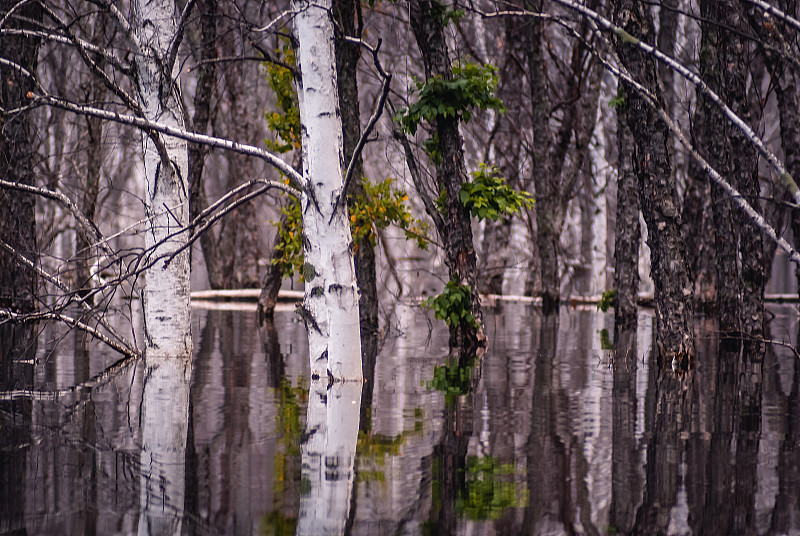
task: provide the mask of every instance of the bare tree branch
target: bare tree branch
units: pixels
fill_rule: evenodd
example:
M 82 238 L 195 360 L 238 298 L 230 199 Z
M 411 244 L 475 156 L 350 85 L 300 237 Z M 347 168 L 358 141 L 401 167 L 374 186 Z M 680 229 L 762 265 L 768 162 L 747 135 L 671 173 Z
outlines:
M 266 162 L 288 177 L 294 189 L 303 189 L 304 181 L 302 176 L 290 165 L 278 157 L 269 152 L 257 147 L 211 136 L 196 133 L 142 118 L 71 102 L 60 98 L 48 95 L 34 96 L 33 101 L 39 104 L 52 106 L 79 114 L 93 116 L 142 129 L 148 131 L 154 131 L 189 141 L 259 158 Z

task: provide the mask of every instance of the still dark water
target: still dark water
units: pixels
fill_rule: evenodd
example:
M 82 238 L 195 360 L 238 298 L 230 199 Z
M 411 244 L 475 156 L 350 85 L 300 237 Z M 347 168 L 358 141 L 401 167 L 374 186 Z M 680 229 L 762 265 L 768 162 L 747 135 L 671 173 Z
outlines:
M 92 346 L 87 353 L 72 335 L 50 327 L 43 330 L 30 374 L 35 391 L 61 389 L 56 394 L 20 393 L 0 399 L 0 534 L 293 534 L 297 533 L 514 535 L 519 534 L 800 534 L 800 360 L 786 347 L 771 345 L 761 357 L 719 348 L 711 321 L 697 320 L 698 362 L 688 373 L 677 375 L 651 355 L 652 316 L 642 313 L 637 331 L 614 338 L 613 315 L 563 308 L 559 317 L 544 318 L 535 307 L 505 304 L 486 315 L 490 349 L 480 362 L 448 363 L 446 329 L 418 309 L 398 306 L 378 353 L 374 380 L 350 401 L 354 406 L 353 448 L 339 444 L 349 394 L 309 392 L 305 329 L 292 311 L 277 312 L 274 327 L 259 328 L 253 312 L 194 309 L 195 357 L 189 366 L 149 374 L 140 363 L 126 367 L 80 391 L 68 388 L 92 377 L 117 358 Z M 771 338 L 795 344 L 799 319 L 793 307 L 772 307 Z M 355 455 L 308 455 L 315 449 Z M 315 483 L 313 473 L 317 465 L 323 478 Z M 307 423 L 321 416 L 328 426 Z

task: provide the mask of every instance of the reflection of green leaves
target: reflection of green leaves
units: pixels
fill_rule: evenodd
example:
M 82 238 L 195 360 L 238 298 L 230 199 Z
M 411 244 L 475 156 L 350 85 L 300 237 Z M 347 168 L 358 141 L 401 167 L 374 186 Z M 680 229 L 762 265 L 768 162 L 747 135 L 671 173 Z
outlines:
M 433 309 L 435 317 L 446 322 L 449 327 L 454 327 L 462 323 L 477 328 L 478 324 L 474 316 L 471 311 L 472 305 L 471 286 L 459 284 L 455 279 L 451 279 L 446 285 L 442 293 L 435 297 L 430 297 L 424 304 L 425 306 Z
M 601 350 L 614 350 L 614 343 L 611 341 L 608 329 L 602 328 L 604 329 L 599 330 L 600 338 Z
M 450 405 L 454 404 L 458 397 L 469 393 L 472 383 L 473 367 L 474 359 L 470 359 L 464 363 L 460 363 L 458 359 L 454 359 L 443 366 L 435 366 L 433 379 L 427 383 L 427 387 L 440 391 L 444 394 L 445 402 Z
M 479 169 L 472 173 L 473 180 L 462 185 L 460 192 L 460 199 L 463 205 L 469 210 L 472 215 L 480 220 L 486 219 L 495 220 L 518 213 L 524 208 L 531 208 L 534 203 L 533 197 L 527 192 L 519 192 L 509 187 L 499 173 L 497 167 L 480 164 Z
M 432 125 L 438 118 L 453 117 L 460 121 L 468 122 L 476 109 L 494 109 L 500 111 L 505 111 L 502 101 L 494 94 L 497 84 L 496 70 L 494 66 L 465 63 L 453 66 L 451 80 L 445 80 L 437 76 L 417 85 L 418 100 L 407 109 L 401 110 L 395 118 L 404 130 L 412 135 L 416 133 L 421 121 L 425 121 Z
M 526 488 L 518 491 L 514 479 L 514 466 L 510 464 L 502 464 L 495 458 L 490 456 L 484 457 L 471 456 L 466 459 L 465 478 L 465 488 L 463 492 L 458 494 L 456 501 L 456 510 L 472 520 L 489 520 L 498 519 L 507 508 L 523 508 L 528 502 L 528 492 Z
M 274 511 L 265 515 L 261 523 L 261 527 L 259 533 L 268 536 L 288 536 L 296 534 L 297 519 L 292 517 L 286 517 L 280 512 Z

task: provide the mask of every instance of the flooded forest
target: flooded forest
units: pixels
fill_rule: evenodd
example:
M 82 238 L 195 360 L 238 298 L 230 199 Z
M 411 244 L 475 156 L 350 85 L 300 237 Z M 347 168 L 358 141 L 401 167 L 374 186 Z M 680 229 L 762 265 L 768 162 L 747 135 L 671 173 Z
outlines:
M 800 535 L 800 14 L 791 0 L 369 0 L 0 0 L 0 534 L 239 535 L 399 534 Z

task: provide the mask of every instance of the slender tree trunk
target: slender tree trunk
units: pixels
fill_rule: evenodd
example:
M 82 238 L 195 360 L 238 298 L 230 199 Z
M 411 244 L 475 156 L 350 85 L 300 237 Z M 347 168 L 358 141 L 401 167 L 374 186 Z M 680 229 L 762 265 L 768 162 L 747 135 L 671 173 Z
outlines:
M 642 209 L 648 230 L 648 241 L 651 251 L 651 273 L 654 281 L 657 331 L 656 346 L 662 359 L 680 359 L 694 356 L 693 336 L 690 328 L 692 287 L 689 280 L 685 246 L 681 232 L 680 206 L 671 171 L 668 129 L 647 102 L 629 87 L 625 86 L 626 120 L 635 140 L 634 169 L 638 177 Z M 615 22 L 629 33 L 646 42 L 654 42 L 654 27 L 648 11 L 643 4 L 629 0 L 616 0 L 613 5 Z M 622 62 L 635 79 L 650 91 L 658 95 L 655 61 L 633 46 L 618 40 L 616 47 Z
M 531 150 L 531 177 L 535 188 L 536 206 L 537 243 L 540 257 L 543 309 L 546 315 L 557 307 L 560 301 L 560 282 L 558 266 L 558 257 L 559 237 L 565 214 L 558 210 L 557 198 L 559 194 L 556 187 L 558 183 L 552 168 L 551 152 L 554 142 L 550 125 L 550 95 L 547 85 L 548 77 L 544 46 L 544 22 L 537 20 L 531 20 L 527 54 L 530 81 L 531 115 L 533 135 L 533 142 Z
M 764 284 L 763 247 L 760 231 L 748 222 L 743 222 L 728 196 L 713 184 L 712 192 L 716 238 L 717 280 L 718 286 L 717 303 L 720 332 L 736 337 L 763 338 L 763 300 Z M 702 14 L 707 22 L 702 25 L 703 32 L 700 54 L 701 70 L 711 89 L 721 94 L 735 113 L 748 122 L 749 116 L 746 88 L 749 62 L 745 40 L 728 29 L 743 28 L 739 2 L 703 1 L 700 5 Z M 730 124 L 714 103 L 703 100 L 706 124 L 706 147 L 710 163 L 749 199 L 757 207 L 759 190 L 755 150 L 739 130 Z
M 355 148 L 361 136 L 361 130 L 357 67 L 362 52 L 359 44 L 347 41 L 345 37 L 361 38 L 361 8 L 359 0 L 334 0 L 334 18 L 336 22 L 336 60 L 339 94 L 339 105 L 342 119 L 344 148 L 344 161 L 346 165 L 350 162 Z M 369 333 L 378 332 L 378 295 L 377 291 L 375 249 L 369 239 L 356 243 L 355 258 L 355 265 L 360 295 L 359 305 L 362 339 L 362 352 L 366 347 L 363 343 Z M 355 164 L 353 180 L 350 185 L 348 194 L 350 199 L 364 194 L 364 181 L 363 159 L 359 156 Z
M 617 109 L 617 141 L 618 145 L 617 182 L 617 202 L 615 244 L 615 263 L 614 286 L 616 292 L 615 305 L 615 327 L 623 328 L 636 325 L 638 306 L 637 299 L 640 279 L 638 270 L 641 233 L 639 216 L 640 212 L 640 203 L 638 189 L 638 180 L 633 167 L 632 157 L 634 153 L 635 142 L 624 116 L 627 112 L 623 109 Z
M 717 296 L 717 279 L 715 241 L 716 231 L 713 220 L 710 182 L 705 172 L 693 157 L 689 162 L 684 195 L 682 217 L 684 238 L 687 248 L 687 256 L 695 297 L 694 302 L 695 306 L 709 311 L 715 309 Z M 695 110 L 692 118 L 693 138 L 696 146 L 702 148 L 706 146 L 706 132 L 705 109 L 701 106 Z
M 35 185 L 36 145 L 33 120 L 29 112 L 10 115 L 0 112 L 0 179 L 27 185 Z M 38 331 L 35 323 L 17 324 L 10 322 L 0 322 L 0 389 L 29 389 L 33 387 L 33 361 L 36 351 Z M 38 249 L 36 237 L 35 196 L 12 190 L 0 189 L 0 239 L 38 266 Z M 0 247 L 0 308 L 7 308 L 18 313 L 32 313 L 38 308 L 38 280 L 35 272 L 22 265 L 13 254 Z M 13 69 L 0 64 L 0 108 L 4 110 L 14 109 L 26 105 L 26 92 L 34 90 L 32 81 Z M 13 62 L 33 73 L 37 71 L 39 40 L 25 37 L 0 35 L 0 56 Z M 38 3 L 19 4 L 13 0 L 0 0 L 0 18 L 4 18 L 11 9 L 16 7 L 15 14 L 5 20 L 3 27 L 12 29 L 29 28 L 33 22 L 41 20 L 43 11 Z M 3 409 L 30 415 L 30 403 L 15 402 Z
M 493 131 L 493 161 L 508 185 L 521 190 L 528 186 L 522 178 L 523 171 L 522 152 L 524 138 L 523 113 L 524 102 L 525 58 L 528 20 L 518 17 L 507 17 L 503 22 L 504 37 L 497 95 L 503 101 L 506 111 L 502 114 L 497 114 Z M 512 218 L 504 218 L 497 221 L 485 220 L 483 237 L 479 257 L 481 272 L 479 279 L 479 289 L 481 293 L 494 294 L 502 294 L 504 280 L 509 274 L 509 269 L 515 255 L 512 249 Z M 509 3 L 518 8 L 522 7 L 523 1 L 518 0 Z
M 679 0 L 660 0 L 659 16 L 659 29 L 657 37 L 657 45 L 658 49 L 671 57 L 674 56 L 678 33 L 678 28 Z M 662 95 L 665 103 L 665 110 L 671 114 L 675 98 L 674 83 L 674 71 L 665 64 L 659 61 L 658 68 L 658 74 L 662 85 L 663 91 Z
M 99 192 L 103 153 L 102 147 L 103 121 L 95 117 L 86 117 L 88 141 L 88 145 L 86 153 L 86 165 L 85 182 L 81 186 L 80 209 L 89 221 L 95 221 Z M 76 286 L 80 295 L 87 299 L 89 303 L 93 303 L 93 298 L 91 292 L 93 285 L 91 269 L 92 253 L 92 246 L 81 233 L 76 233 L 75 253 L 76 265 Z M 107 91 L 105 85 L 98 77 L 92 76 L 89 85 L 92 102 L 104 102 Z M 98 14 L 95 19 L 92 39 L 95 45 L 101 46 L 104 42 L 104 31 L 106 20 L 102 14 Z M 103 68 L 104 61 L 98 60 L 98 67 Z
M 36 159 L 34 127 L 30 113 L 24 112 L 11 115 L 0 113 L 0 178 L 7 181 L 30 185 L 35 183 L 34 163 Z M 35 195 L 5 189 L 0 191 L 0 238 L 34 264 L 38 264 L 38 252 L 36 238 Z M 33 312 L 37 307 L 37 278 L 35 273 L 19 263 L 14 255 L 0 247 L 0 306 L 22 313 Z M 4 110 L 11 110 L 25 106 L 27 100 L 26 93 L 35 89 L 32 80 L 13 69 L 0 64 L 0 107 Z M 20 36 L 0 35 L 0 55 L 33 73 L 37 69 L 39 40 Z M 42 20 L 42 9 L 37 3 L 31 3 L 20 6 L 14 0 L 3 0 L 0 4 L 0 17 L 4 17 L 14 7 L 16 12 L 4 22 L 4 28 L 21 29 L 31 27 L 24 20 L 33 21 Z
M 197 7 L 200 21 L 201 42 L 200 43 L 198 72 L 194 98 L 193 131 L 203 134 L 207 133 L 211 116 L 211 102 L 217 82 L 216 65 L 215 59 L 218 55 L 216 45 L 217 36 L 216 19 L 218 9 L 216 0 L 199 0 Z M 205 158 L 208 151 L 207 145 L 189 144 L 189 150 L 190 217 L 193 221 L 208 205 L 203 177 Z M 201 236 L 199 240 L 205 262 L 210 287 L 214 289 L 224 288 L 219 252 L 213 232 L 209 230 Z
M 358 294 L 352 250 L 352 239 L 346 205 L 340 202 L 342 191 L 343 144 L 341 120 L 338 111 L 338 94 L 334 47 L 333 25 L 330 14 L 331 0 L 317 2 L 295 1 L 292 6 L 298 14 L 294 20 L 294 30 L 297 41 L 298 64 L 302 78 L 298 92 L 302 131 L 303 171 L 305 186 L 302 197 L 305 297 L 302 308 L 308 331 L 312 378 L 325 378 L 327 374 L 337 380 L 362 381 Z
M 476 327 L 465 321 L 450 327 L 450 346 L 469 352 L 485 344 L 485 335 L 482 325 L 482 311 L 477 288 L 477 267 L 469 213 L 460 200 L 460 188 L 467 180 L 463 151 L 463 142 L 459 130 L 458 118 L 437 116 L 435 127 L 439 137 L 439 149 L 442 161 L 436 166 L 437 184 L 445 193 L 444 228 L 438 229 L 445 251 L 445 259 L 451 278 L 463 285 L 468 285 L 470 289 L 471 311 L 480 327 Z M 438 76 L 445 80 L 452 79 L 451 64 L 447 49 L 442 22 L 434 13 L 435 2 L 429 0 L 411 2 L 411 26 L 423 57 L 426 79 Z
M 161 357 L 191 356 L 190 309 L 189 299 L 190 283 L 189 251 L 185 249 L 167 265 L 162 257 L 171 255 L 187 244 L 187 233 L 174 233 L 187 226 L 189 215 L 188 153 L 187 142 L 178 139 L 144 134 L 143 139 L 145 193 L 145 213 L 149 220 L 145 241 L 149 260 L 156 260 L 147 272 L 143 298 L 146 344 L 146 354 Z M 140 106 L 148 119 L 180 128 L 184 128 L 184 117 L 179 98 L 179 69 L 175 63 L 170 64 L 169 52 L 178 36 L 179 24 L 175 3 L 170 0 L 136 1 L 132 5 L 132 26 L 142 54 L 135 62 L 135 77 Z

